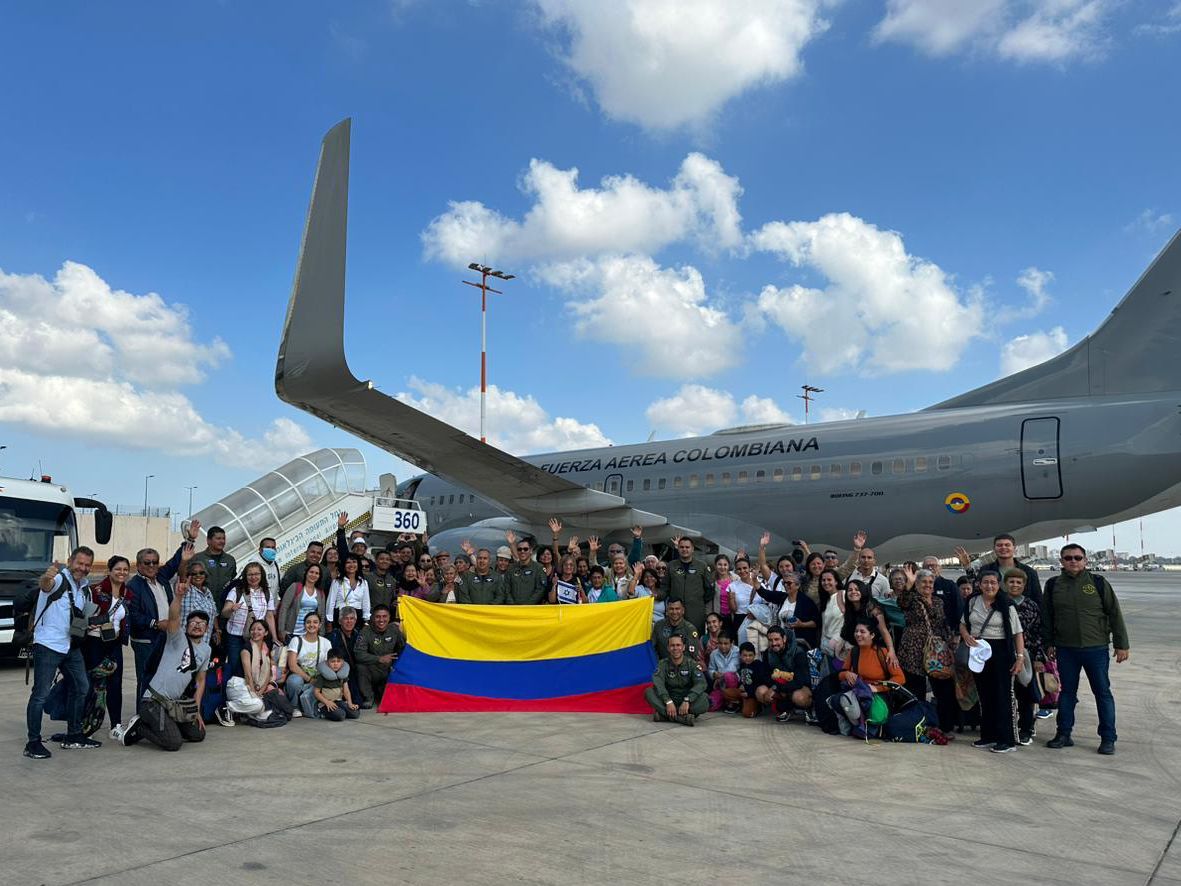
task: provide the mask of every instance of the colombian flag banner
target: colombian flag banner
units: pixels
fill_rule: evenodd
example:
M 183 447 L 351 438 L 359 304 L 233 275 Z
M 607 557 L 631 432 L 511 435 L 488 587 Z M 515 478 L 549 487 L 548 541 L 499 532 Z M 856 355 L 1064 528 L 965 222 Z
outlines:
M 643 694 L 655 670 L 655 658 L 651 643 L 652 598 L 586 605 L 496 606 L 435 604 L 404 596 L 398 601 L 407 643 L 392 672 L 379 707 L 380 712 L 554 712 L 649 713 Z

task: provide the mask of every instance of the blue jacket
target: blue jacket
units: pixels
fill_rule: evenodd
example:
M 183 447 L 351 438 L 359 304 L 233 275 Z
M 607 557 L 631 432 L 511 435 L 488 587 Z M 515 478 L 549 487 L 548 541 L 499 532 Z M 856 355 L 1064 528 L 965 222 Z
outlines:
M 145 579 L 138 573 L 128 580 L 127 588 L 130 592 L 130 599 L 128 605 L 128 619 L 130 623 L 130 635 L 133 640 L 163 640 L 165 633 L 154 626 L 156 622 L 164 618 L 167 613 L 158 612 L 155 597 Z M 177 550 L 171 559 L 160 566 L 157 575 L 157 580 L 164 588 L 167 599 L 170 605 L 174 596 L 170 581 L 179 569 L 183 544 Z

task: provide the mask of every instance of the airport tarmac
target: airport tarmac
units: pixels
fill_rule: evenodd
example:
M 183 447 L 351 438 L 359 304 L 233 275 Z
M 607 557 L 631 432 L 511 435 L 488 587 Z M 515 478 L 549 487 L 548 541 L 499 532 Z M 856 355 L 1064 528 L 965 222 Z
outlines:
M 7 884 L 374 883 L 766 883 L 793 880 L 823 884 L 964 883 L 1181 884 L 1181 640 L 1181 574 L 1109 574 L 1119 594 L 1132 639 L 1131 661 L 1112 669 L 1120 736 L 1115 757 L 1097 756 L 1094 700 L 1084 691 L 1072 750 L 1044 749 L 1055 721 L 1040 721 L 1036 745 L 1002 756 L 971 749 L 969 733 L 945 747 L 869 743 L 829 736 L 803 724 L 707 715 L 692 729 L 633 716 L 503 714 L 366 716 L 341 724 L 300 719 L 277 731 L 210 726 L 207 742 L 171 754 L 143 746 L 74 752 L 57 749 L 49 762 L 24 759 L 24 666 L 0 669 L 0 776 L 11 787 L 0 881 Z

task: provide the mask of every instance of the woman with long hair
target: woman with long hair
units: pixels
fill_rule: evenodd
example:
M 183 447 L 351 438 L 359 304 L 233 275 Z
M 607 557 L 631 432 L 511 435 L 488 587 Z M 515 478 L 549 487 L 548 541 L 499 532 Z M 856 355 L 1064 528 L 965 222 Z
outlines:
M 370 601 L 368 584 L 362 576 L 362 559 L 356 554 L 350 553 L 341 558 L 341 577 L 333 581 L 328 595 L 325 611 L 328 621 L 327 632 L 331 633 L 335 626 L 338 611 L 348 606 L 360 613 L 362 625 L 369 620 L 370 612 Z
M 268 586 L 266 575 L 262 563 L 250 562 L 243 569 L 242 575 L 232 583 L 226 595 L 221 614 L 227 620 L 225 633 L 226 659 L 232 671 L 228 676 L 241 676 L 241 654 L 247 640 L 249 625 L 256 620 L 264 621 L 271 635 L 275 636 L 275 602 Z
M 324 617 L 327 595 L 320 589 L 323 567 L 318 564 L 308 564 L 305 569 L 302 580 L 292 585 L 285 595 L 279 610 L 277 622 L 282 643 L 289 643 L 293 637 L 302 635 L 304 622 L 307 614 L 312 611 Z
M 850 645 L 842 639 L 841 632 L 844 625 L 845 600 L 842 581 L 835 569 L 825 567 L 817 578 L 820 591 L 820 600 L 818 605 L 821 615 L 820 647 L 826 655 L 842 660 L 850 649 Z
M 844 592 L 845 601 L 843 623 L 840 636 L 849 647 L 856 645 L 854 633 L 858 621 L 871 621 L 876 625 L 887 651 L 887 659 L 892 667 L 898 667 L 898 661 L 885 615 L 875 601 L 867 586 L 863 581 L 854 578 L 847 581 Z
M 332 645 L 327 638 L 320 636 L 322 617 L 317 612 L 308 612 L 304 619 L 303 632 L 295 637 L 287 649 L 288 660 L 284 688 L 288 701 L 292 704 L 294 717 L 302 716 L 300 702 L 301 695 L 312 692 L 312 683 L 320 663 L 325 662 Z

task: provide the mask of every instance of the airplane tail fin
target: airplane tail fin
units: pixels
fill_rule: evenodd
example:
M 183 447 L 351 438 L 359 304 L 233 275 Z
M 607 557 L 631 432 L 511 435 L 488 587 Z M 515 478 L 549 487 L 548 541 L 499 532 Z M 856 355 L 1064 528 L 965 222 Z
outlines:
M 1181 389 L 1181 230 L 1170 241 L 1099 328 L 1070 349 L 1052 359 L 932 406 L 930 410 L 1077 397 L 1148 393 Z

